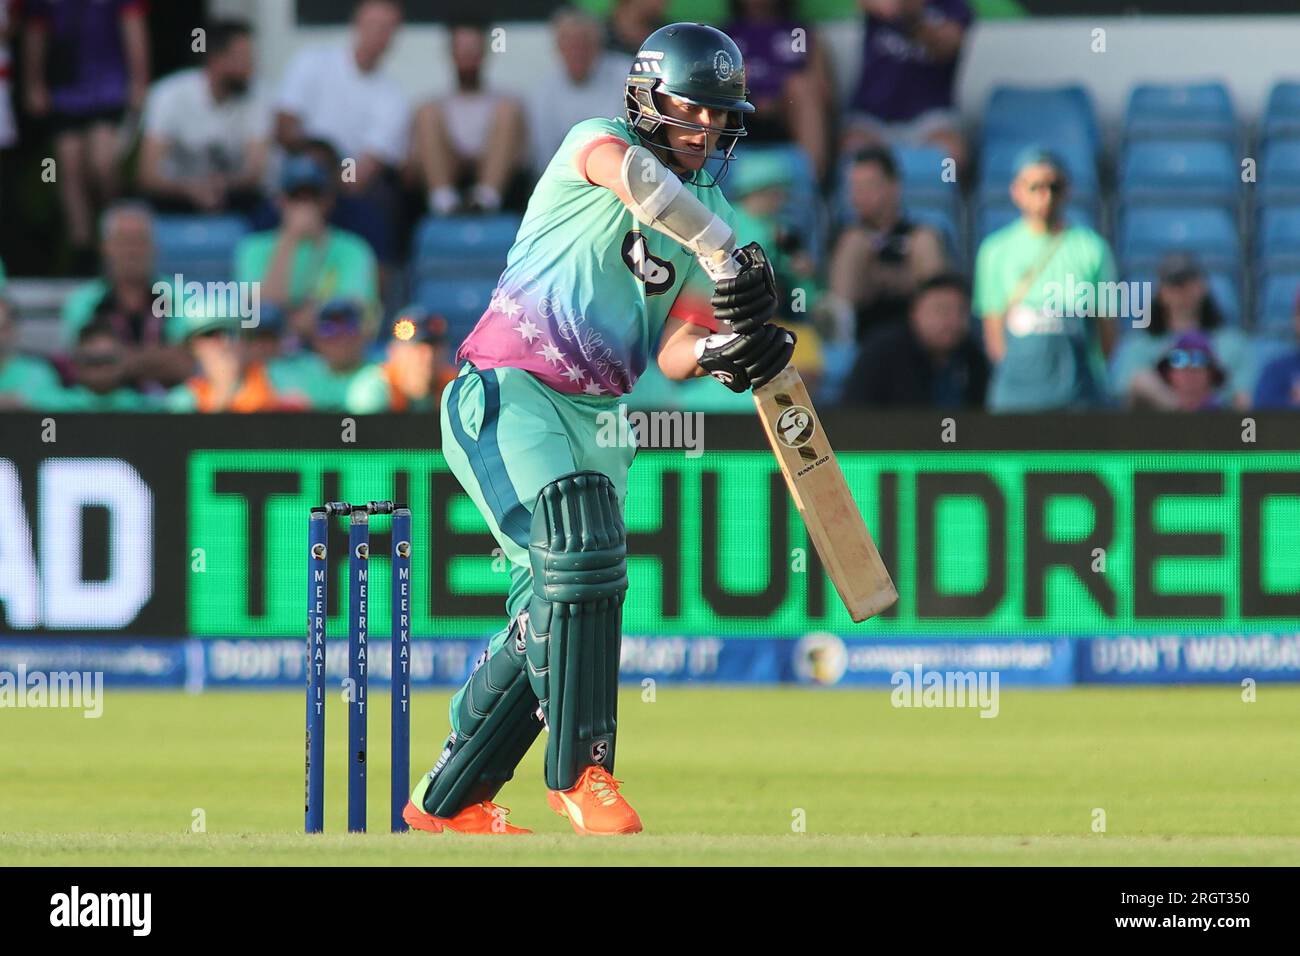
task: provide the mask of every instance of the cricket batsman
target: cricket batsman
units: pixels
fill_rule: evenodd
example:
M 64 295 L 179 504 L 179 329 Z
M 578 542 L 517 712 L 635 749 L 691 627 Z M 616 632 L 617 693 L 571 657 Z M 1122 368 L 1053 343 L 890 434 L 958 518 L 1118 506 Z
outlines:
M 581 834 L 639 833 L 643 825 L 614 777 L 622 604 L 627 587 L 623 502 L 636 440 L 628 434 L 615 444 L 596 439 L 617 407 L 653 358 L 667 377 L 680 380 L 710 373 L 738 393 L 769 381 L 790 362 L 795 337 L 769 322 L 778 304 L 773 272 L 757 243 L 736 250 L 731 208 L 717 187 L 751 111 L 741 53 L 729 36 L 707 25 L 677 22 L 651 33 L 636 56 L 626 82 L 626 117 L 588 119 L 573 127 L 538 181 L 490 304 L 458 352 L 459 375 L 445 391 L 440 411 L 444 455 L 512 565 L 505 627 L 495 635 L 450 706 L 451 731 L 433 769 L 415 787 L 404 817 L 414 829 L 482 834 L 531 832 L 509 824 L 494 798 L 544 727 L 547 802 Z

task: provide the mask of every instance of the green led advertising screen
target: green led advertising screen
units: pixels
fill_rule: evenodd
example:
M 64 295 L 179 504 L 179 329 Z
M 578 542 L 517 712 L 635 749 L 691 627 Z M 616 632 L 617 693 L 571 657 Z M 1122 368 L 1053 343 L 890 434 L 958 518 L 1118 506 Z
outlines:
M 1260 451 L 841 451 L 841 466 L 899 588 L 899 606 L 866 624 L 852 624 L 810 548 L 770 452 L 737 449 L 708 451 L 697 459 L 667 451 L 641 450 L 632 468 L 626 505 L 630 586 L 623 617 L 626 634 L 792 636 L 820 630 L 879 635 L 1018 636 L 1293 629 L 1300 616 L 1300 470 L 1295 453 Z M 222 449 L 189 453 L 186 471 L 189 554 L 202 553 L 205 572 L 188 576 L 188 628 L 197 636 L 299 636 L 304 623 L 306 515 L 311 504 L 390 497 L 408 500 L 414 515 L 415 634 L 426 636 L 479 636 L 501 627 L 509 567 L 437 451 Z M 386 594 L 385 519 L 375 518 L 371 586 Z M 332 561 L 331 609 L 337 616 L 347 580 L 343 561 Z M 332 541 L 345 540 L 342 521 Z

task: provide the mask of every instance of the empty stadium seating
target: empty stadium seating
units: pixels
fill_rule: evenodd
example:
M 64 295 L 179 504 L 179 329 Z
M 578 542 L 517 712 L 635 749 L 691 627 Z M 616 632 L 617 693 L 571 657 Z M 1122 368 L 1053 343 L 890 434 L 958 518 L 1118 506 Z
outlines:
M 1174 140 L 1145 140 L 1128 143 L 1120 160 L 1119 177 L 1120 199 L 1127 203 L 1136 201 L 1182 203 L 1189 201 L 1210 202 L 1232 207 L 1239 201 L 1241 181 L 1239 160 L 1227 142 L 1205 139 L 1178 139 Z
M 169 277 L 179 272 L 187 281 L 222 282 L 230 280 L 235 249 L 239 242 L 249 231 L 248 221 L 238 216 L 159 216 L 154 224 L 158 274 Z
M 1141 139 L 1213 138 L 1229 143 L 1238 139 L 1238 125 L 1228 89 L 1222 82 L 1209 82 L 1174 84 L 1140 84 L 1131 90 L 1124 120 L 1124 136 L 1128 140 Z

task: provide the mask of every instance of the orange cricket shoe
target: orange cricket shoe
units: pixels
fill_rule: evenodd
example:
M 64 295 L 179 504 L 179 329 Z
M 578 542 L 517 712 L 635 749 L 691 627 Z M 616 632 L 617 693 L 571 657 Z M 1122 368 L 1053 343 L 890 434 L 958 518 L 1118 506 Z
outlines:
M 424 811 L 409 800 L 403 812 L 403 818 L 412 829 L 433 832 L 449 831 L 473 835 L 508 835 L 531 834 L 531 830 L 511 825 L 505 820 L 509 810 L 488 801 L 472 804 L 449 818 L 436 817 Z
M 603 766 L 593 765 L 584 770 L 574 787 L 564 791 L 552 790 L 548 792 L 548 803 L 557 813 L 568 818 L 576 833 L 586 835 L 612 835 L 637 833 L 643 829 L 640 818 L 618 791 L 621 782 L 613 778 Z

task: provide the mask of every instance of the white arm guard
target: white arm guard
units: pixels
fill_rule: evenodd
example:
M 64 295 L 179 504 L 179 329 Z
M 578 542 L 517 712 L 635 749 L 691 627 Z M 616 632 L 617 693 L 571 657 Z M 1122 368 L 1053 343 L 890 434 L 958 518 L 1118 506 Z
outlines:
M 621 168 L 622 182 L 630 197 L 629 209 L 640 222 L 669 237 L 696 254 L 706 271 L 715 281 L 736 275 L 737 267 L 732 256 L 737 242 L 731 227 L 696 198 L 668 168 L 647 148 L 636 144 L 625 152 Z

